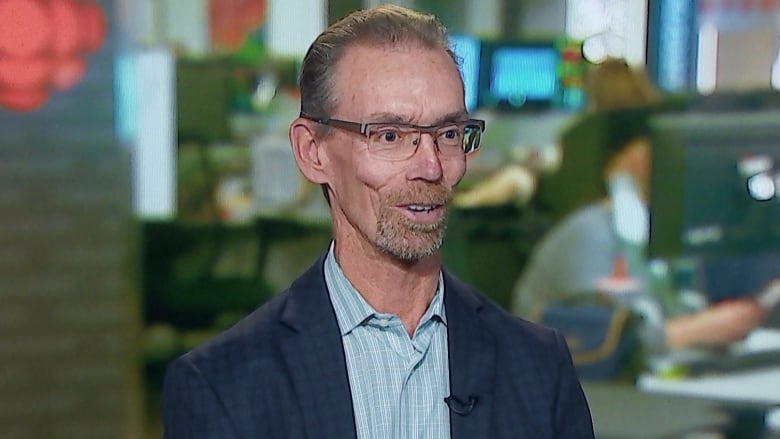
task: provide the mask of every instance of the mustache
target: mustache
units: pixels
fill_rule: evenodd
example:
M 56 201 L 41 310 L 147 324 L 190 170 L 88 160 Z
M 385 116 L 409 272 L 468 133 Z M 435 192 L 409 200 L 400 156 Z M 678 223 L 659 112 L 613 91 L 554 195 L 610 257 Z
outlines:
M 454 189 L 439 184 L 427 183 L 417 183 L 402 190 L 387 194 L 386 201 L 395 204 L 419 204 L 442 205 L 447 205 L 452 199 L 454 195 Z

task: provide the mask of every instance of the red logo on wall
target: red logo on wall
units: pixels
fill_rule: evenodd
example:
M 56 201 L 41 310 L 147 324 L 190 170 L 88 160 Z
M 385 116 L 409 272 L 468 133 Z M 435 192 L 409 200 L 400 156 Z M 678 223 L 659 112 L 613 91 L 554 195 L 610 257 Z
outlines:
M 106 21 L 102 9 L 92 1 L 72 0 L 0 0 L 0 106 L 11 110 L 23 112 L 35 110 L 45 104 L 52 92 L 69 89 L 80 81 L 86 69 L 86 57 L 99 49 L 106 36 Z

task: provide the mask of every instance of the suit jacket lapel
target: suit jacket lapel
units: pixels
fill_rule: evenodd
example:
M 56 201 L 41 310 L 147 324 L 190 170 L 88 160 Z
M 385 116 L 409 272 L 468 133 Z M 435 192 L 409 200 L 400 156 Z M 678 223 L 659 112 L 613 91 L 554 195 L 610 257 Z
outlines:
M 290 287 L 289 298 L 281 318 L 283 322 L 296 332 L 283 345 L 284 353 L 300 404 L 307 433 L 311 437 L 341 439 L 357 438 L 352 402 L 343 346 L 336 318 L 326 288 L 323 271 L 324 255 Z
M 476 399 L 473 409 L 467 414 L 459 414 L 451 410 L 450 415 L 452 439 L 468 439 L 489 437 L 490 422 L 494 403 L 491 390 L 495 359 L 495 345 L 479 314 L 482 305 L 479 298 L 471 288 L 445 272 L 445 301 L 448 329 L 448 338 L 450 381 L 450 394 L 466 405 L 471 397 Z

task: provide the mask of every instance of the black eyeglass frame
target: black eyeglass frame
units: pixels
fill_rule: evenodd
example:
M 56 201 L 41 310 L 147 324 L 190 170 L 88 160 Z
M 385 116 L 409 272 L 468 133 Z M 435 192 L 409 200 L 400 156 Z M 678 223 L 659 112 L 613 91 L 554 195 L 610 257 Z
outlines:
M 435 142 L 438 142 L 436 132 L 440 129 L 450 124 L 470 126 L 478 126 L 480 135 L 485 132 L 486 121 L 479 119 L 469 119 L 457 122 L 453 122 L 437 125 L 423 126 L 405 123 L 387 122 L 375 122 L 363 123 L 330 118 L 317 117 L 301 112 L 299 116 L 303 118 L 323 125 L 330 126 L 367 137 L 368 137 L 368 127 L 376 125 L 391 125 L 412 128 L 419 130 L 421 134 L 428 133 L 433 137 Z M 481 138 L 476 147 L 466 150 L 466 144 L 463 145 L 464 154 L 468 155 L 480 149 L 481 143 Z

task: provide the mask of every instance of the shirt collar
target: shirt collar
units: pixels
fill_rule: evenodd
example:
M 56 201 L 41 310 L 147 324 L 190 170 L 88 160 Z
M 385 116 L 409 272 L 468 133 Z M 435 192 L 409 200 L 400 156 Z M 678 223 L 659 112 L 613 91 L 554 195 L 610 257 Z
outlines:
M 378 314 L 376 310 L 372 307 L 352 285 L 344 274 L 335 257 L 334 250 L 334 243 L 332 241 L 324 265 L 325 280 L 329 295 L 335 311 L 342 337 L 354 329 Z M 443 276 L 440 270 L 436 292 L 431 303 L 422 318 L 420 324 L 424 323 L 433 318 L 440 321 L 446 325 L 446 315 L 443 303 L 444 287 Z

